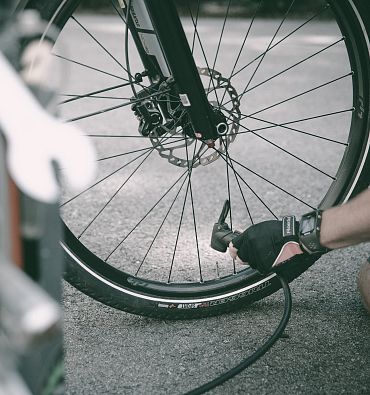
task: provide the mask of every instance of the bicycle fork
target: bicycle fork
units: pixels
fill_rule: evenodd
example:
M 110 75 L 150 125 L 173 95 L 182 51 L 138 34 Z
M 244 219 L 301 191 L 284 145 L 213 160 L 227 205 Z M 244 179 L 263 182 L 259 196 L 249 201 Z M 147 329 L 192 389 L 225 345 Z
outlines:
M 211 146 L 218 137 L 226 133 L 227 129 L 226 122 L 218 117 L 209 102 L 190 48 L 174 3 L 170 1 L 144 0 L 132 0 L 128 25 L 148 75 L 152 82 L 167 80 L 172 76 L 175 82 L 178 96 L 189 117 L 194 132 L 194 136 Z M 124 0 L 120 0 L 121 6 Z M 128 0 L 125 0 L 127 8 Z

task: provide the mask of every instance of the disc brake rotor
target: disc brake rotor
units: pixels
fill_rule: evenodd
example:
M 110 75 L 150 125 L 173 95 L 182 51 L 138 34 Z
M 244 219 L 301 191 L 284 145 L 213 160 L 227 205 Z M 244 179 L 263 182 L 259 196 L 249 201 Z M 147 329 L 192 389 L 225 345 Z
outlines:
M 179 167 L 190 167 L 194 168 L 200 165 L 206 166 L 219 158 L 221 154 L 225 153 L 230 144 L 234 142 L 239 129 L 239 123 L 241 116 L 239 99 L 235 88 L 231 85 L 230 80 L 222 76 L 218 71 L 206 68 L 202 68 L 198 67 L 198 71 L 202 78 L 209 80 L 203 82 L 205 86 L 210 86 L 206 91 L 208 97 L 214 97 L 214 100 L 209 101 L 214 110 L 221 114 L 225 119 L 228 126 L 227 132 L 216 141 L 214 148 L 209 148 L 205 143 L 186 134 L 186 128 L 190 127 L 187 119 L 185 110 L 182 111 L 170 109 L 169 113 L 173 116 L 174 122 L 172 127 L 163 127 L 166 133 L 162 136 L 158 136 L 155 132 L 151 133 L 149 137 L 153 146 L 158 152 L 160 156 L 168 160 L 168 162 Z M 189 150 L 190 146 L 200 143 L 198 147 L 195 145 L 192 150 Z M 167 101 L 170 102 L 169 96 Z

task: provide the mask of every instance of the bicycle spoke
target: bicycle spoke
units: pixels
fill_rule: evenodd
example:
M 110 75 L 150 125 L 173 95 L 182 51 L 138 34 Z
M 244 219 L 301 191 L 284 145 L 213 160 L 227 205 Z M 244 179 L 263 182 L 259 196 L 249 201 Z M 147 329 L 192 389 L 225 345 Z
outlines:
M 97 68 L 83 63 L 69 58 L 63 56 L 58 54 L 53 53 L 53 56 L 57 57 L 71 63 L 78 65 L 82 67 L 87 68 L 92 70 L 121 80 L 128 81 L 126 78 L 119 76 L 116 75 Z
M 191 163 L 191 167 L 190 169 L 189 162 L 188 146 L 186 144 L 186 155 L 188 163 L 188 170 L 190 171 L 189 178 L 189 186 L 192 211 L 193 219 L 193 223 L 195 236 L 197 252 L 198 264 L 199 270 L 199 274 L 200 282 L 203 282 L 203 278 L 202 274 L 201 263 L 199 247 L 198 234 L 197 229 L 195 212 L 194 205 L 193 192 L 191 178 L 193 162 L 194 162 L 194 156 L 197 144 L 197 140 L 194 147 L 194 149 L 193 158 Z
M 163 143 L 159 142 L 158 144 L 153 147 L 149 147 L 141 150 L 133 151 L 124 154 L 118 155 L 116 156 L 121 156 L 127 154 L 141 151 L 143 150 L 144 152 L 127 163 L 106 176 L 81 192 L 60 205 L 60 208 L 71 202 L 80 196 L 105 180 L 122 169 L 126 167 L 146 154 L 149 149 L 155 148 L 159 145 L 164 145 L 171 144 L 174 142 L 167 143 Z M 166 140 L 173 136 L 165 137 L 165 141 Z M 184 139 L 185 138 L 181 138 L 180 141 Z
M 147 153 L 145 152 L 143 153 L 126 163 L 122 166 L 105 176 L 101 179 L 79 193 L 60 205 L 60 208 L 64 207 L 67 203 L 68 204 L 74 200 L 90 190 L 104 181 L 108 178 L 115 174 L 135 161 L 139 159 Z M 149 147 L 148 150 L 150 149 Z
M 104 260 L 106 262 L 117 250 L 124 242 L 147 217 L 170 192 L 181 179 L 183 176 L 187 174 L 187 170 L 180 175 L 180 176 L 171 186 L 160 198 L 147 212 L 143 217 L 120 241 L 117 245 L 108 255 Z
M 317 209 L 308 203 L 299 198 L 286 190 L 273 182 L 267 179 L 255 171 L 249 168 L 238 161 L 234 159 L 231 159 L 233 163 L 237 164 L 254 175 L 261 179 L 272 186 L 288 195 L 289 196 L 302 203 L 313 210 Z M 217 152 L 224 158 L 224 154 L 220 152 L 220 151 L 216 149 Z
M 121 101 L 126 100 L 126 101 L 130 99 L 131 98 L 125 97 L 112 96 L 100 95 L 88 95 L 84 97 L 80 97 L 75 100 L 78 100 L 83 98 L 94 99 L 102 99 L 115 100 L 119 100 Z M 63 96 L 76 98 L 76 95 L 70 94 L 63 94 Z M 66 104 L 66 102 L 61 102 L 57 104 L 59 105 Z
M 124 24 L 125 25 L 126 25 L 126 21 L 123 15 L 122 14 L 122 13 L 116 6 L 112 0 L 110 0 L 110 2 L 112 6 Z
M 83 26 L 72 14 L 71 19 L 74 20 L 77 24 L 77 25 L 81 27 L 83 31 L 85 31 L 88 35 L 88 36 L 92 38 L 92 39 L 108 56 L 117 64 L 129 75 L 129 73 L 127 69 L 103 46 L 105 45 L 101 44 L 99 40 L 97 40 L 95 36 L 91 34 L 85 26 Z
M 132 177 L 139 169 L 152 153 L 154 149 L 153 147 L 150 151 L 143 159 L 133 171 L 120 186 L 98 212 L 87 225 L 78 236 L 79 240 L 83 235 L 90 227 L 113 200 L 128 182 Z
M 144 136 L 139 134 L 137 135 L 120 135 L 116 134 L 112 135 L 108 134 L 86 134 L 86 136 L 96 138 L 131 138 L 148 139 L 148 136 Z M 166 136 L 166 139 L 178 139 L 181 137 L 177 136 Z
M 349 77 L 353 75 L 353 74 L 352 70 L 351 72 L 345 74 L 341 76 L 324 83 L 307 90 L 306 90 L 288 98 L 256 111 L 250 114 L 248 117 L 258 114 L 267 110 L 288 102 L 299 97 L 301 97 L 307 94 L 339 81 L 345 78 Z
M 116 6 L 112 0 L 109 1 L 119 17 L 126 27 L 125 33 L 125 37 L 128 37 L 128 27 L 125 18 L 122 13 Z M 147 87 L 144 86 L 134 80 L 131 79 L 133 79 L 132 74 L 128 71 L 130 70 L 127 66 L 124 70 L 128 73 L 129 79 L 129 84 L 132 88 L 134 83 L 140 86 L 143 90 L 147 90 Z M 179 101 L 178 97 L 174 96 L 175 95 L 170 94 L 178 103 Z M 135 96 L 136 96 L 136 92 L 134 88 L 133 91 Z M 127 53 L 126 55 L 126 60 L 127 58 Z M 127 48 L 127 43 L 126 46 Z
M 237 56 L 229 76 L 230 81 L 232 77 L 240 58 L 245 46 L 251 30 L 257 15 L 262 3 L 262 0 L 259 0 L 259 3 L 251 19 L 251 21 L 248 28 L 243 40 L 242 44 L 240 48 Z M 225 97 L 226 93 L 226 91 L 225 91 L 221 99 L 221 103 L 222 103 Z
M 97 162 L 103 161 L 135 153 L 139 152 L 146 151 L 152 148 L 156 148 L 160 146 L 164 146 L 183 141 L 187 138 L 185 137 L 181 136 L 167 136 L 166 134 L 162 137 L 165 137 L 165 141 L 169 140 L 170 139 L 175 139 L 171 141 L 166 143 L 166 142 L 162 143 L 163 139 L 158 143 L 153 146 L 143 148 L 126 152 L 109 156 L 97 159 Z M 134 138 L 139 137 L 148 139 L 148 137 L 146 136 L 118 136 L 114 135 L 109 136 L 103 135 L 89 135 L 87 136 L 94 137 L 136 137 Z M 181 118 L 181 116 L 178 121 L 174 124 L 174 128 Z M 183 130 L 181 129 L 178 131 L 180 132 Z
M 183 219 L 186 202 L 188 194 L 189 186 L 189 179 L 187 185 L 187 186 L 183 203 L 178 227 L 177 228 L 177 232 L 176 237 L 175 244 L 172 256 L 171 263 L 167 280 L 167 284 L 171 282 L 172 271 L 173 269 L 175 256 L 177 248 L 179 237 Z M 189 178 L 189 173 L 187 169 L 188 176 Z
M 228 0 L 227 8 L 225 14 L 225 15 L 222 26 L 220 35 L 217 46 L 215 57 L 213 62 L 212 69 L 215 70 L 216 65 L 218 56 L 222 41 L 226 24 L 227 18 L 228 17 L 230 8 L 231 0 Z M 209 91 L 211 85 L 211 81 L 212 79 L 211 77 L 208 86 L 207 91 Z
M 225 148 L 226 158 L 225 166 L 226 168 L 227 191 L 228 195 L 229 205 L 229 211 L 230 225 L 230 229 L 233 230 L 232 211 L 232 205 L 230 184 L 229 169 L 228 163 L 229 159 L 228 158 L 229 156 L 227 143 L 222 139 L 221 140 L 221 141 Z M 236 274 L 236 267 L 235 260 L 233 260 L 233 273 Z M 234 175 L 235 177 L 235 172 Z
M 229 156 L 227 143 L 222 139 L 221 138 L 222 144 L 223 144 L 225 148 L 226 158 L 227 159 L 226 166 L 226 173 L 227 189 L 228 199 L 230 203 L 229 217 L 230 219 L 230 228 L 233 229 L 232 218 L 232 205 L 230 187 L 229 167 L 228 164 L 228 156 Z
M 189 165 L 187 170 L 188 176 L 188 181 L 185 194 L 181 212 L 179 224 L 177 228 L 177 232 L 175 244 L 173 252 L 172 257 L 167 283 L 170 283 L 172 274 L 177 247 L 181 229 L 187 199 L 190 185 L 191 185 L 191 177 L 193 166 L 193 162 L 190 168 Z M 193 161 L 194 163 L 194 158 L 197 142 L 197 140 L 194 149 L 193 157 Z M 201 283 L 202 281 L 202 276 L 201 278 Z
M 197 26 L 194 20 L 190 7 L 188 7 L 189 13 L 193 24 L 194 30 L 194 34 L 195 32 L 202 54 L 202 55 L 206 64 L 207 69 L 210 76 L 212 75 L 210 66 L 208 62 L 207 57 L 205 52 L 204 47 L 200 38 L 198 31 Z M 220 106 L 220 103 L 214 83 L 213 78 L 210 78 L 213 88 L 215 92 L 217 102 Z
M 307 135 L 316 138 L 325 140 L 339 145 L 348 146 L 348 143 L 343 142 L 314 134 L 300 129 L 292 128 L 285 125 L 289 125 L 306 121 L 311 120 L 342 114 L 348 112 L 353 112 L 354 108 L 343 110 L 334 112 L 322 114 L 314 116 L 299 119 L 287 122 L 281 123 L 277 123 L 269 121 L 249 115 L 245 114 L 241 114 L 243 118 L 239 119 L 242 120 L 249 118 L 269 124 L 270 126 L 261 127 L 252 129 L 249 129 L 245 131 L 238 131 L 235 135 L 244 134 L 248 134 L 254 132 L 266 130 L 274 128 L 279 127 L 295 132 Z
M 318 51 L 311 55 L 296 63 L 291 66 L 272 76 L 248 89 L 243 91 L 243 93 L 238 96 L 240 98 L 245 94 L 257 88 L 270 81 L 279 76 L 311 59 L 336 45 L 345 39 L 344 36 L 333 43 Z
M 253 26 L 255 20 L 260 9 L 262 2 L 262 0 L 259 0 L 259 3 L 251 19 L 251 21 L 248 28 L 243 40 L 242 44 L 240 48 L 237 56 L 232 68 L 229 78 L 230 79 L 234 76 L 234 72 L 237 65 L 239 61 L 241 55 L 243 51 L 245 46 L 251 30 Z
M 251 116 L 249 116 L 249 118 L 272 125 L 272 126 L 265 127 L 252 130 L 255 132 L 260 130 L 264 130 L 272 128 L 279 127 L 283 128 L 287 130 L 302 134 L 333 143 L 345 146 L 348 146 L 348 143 L 346 143 L 336 140 L 321 136 L 298 129 L 289 127 L 285 125 L 290 124 L 296 122 L 298 121 L 296 121 L 286 123 L 278 124 L 264 119 Z M 333 115 L 333 113 L 332 113 L 328 115 Z M 303 120 L 299 120 L 298 122 L 300 122 Z
M 336 178 L 308 162 L 299 157 L 285 149 L 277 144 L 266 138 L 257 133 L 250 130 L 244 126 L 239 124 L 241 127 L 249 131 L 254 135 L 259 138 L 278 149 L 290 156 L 303 163 L 315 170 L 328 177 L 334 181 Z
M 235 170 L 232 164 L 232 162 L 230 162 L 230 167 L 232 168 L 235 179 L 238 185 L 238 188 L 242 197 L 243 201 L 247 211 L 249 217 L 252 225 L 254 224 L 254 220 L 253 219 L 247 202 L 243 192 L 240 184 L 238 175 Z
M 342 37 L 340 39 L 320 50 L 295 63 L 291 66 L 290 66 L 283 70 L 278 73 L 277 73 L 272 76 L 248 89 L 246 87 L 243 91 L 243 92 L 238 95 L 238 99 L 242 99 L 244 95 L 259 87 L 290 70 L 291 70 L 318 55 L 333 47 L 345 39 L 346 38 Z M 223 103 L 224 106 L 230 103 L 232 101 L 230 100 L 225 103 Z M 310 92 L 309 90 L 307 93 Z
M 130 85 L 130 83 L 125 83 L 123 84 L 122 84 L 111 86 L 107 88 L 102 89 L 89 92 L 84 94 L 76 95 L 71 95 L 61 94 L 64 96 L 71 96 L 71 98 L 63 101 L 58 104 L 64 104 L 78 100 L 88 97 L 90 98 L 93 97 L 97 98 L 98 96 L 95 95 L 113 90 Z M 109 97 L 107 98 L 113 99 L 130 100 L 130 98 L 125 98 Z
M 66 120 L 65 122 L 73 122 L 91 117 L 115 110 L 124 107 L 132 105 L 136 103 L 138 103 L 146 99 L 158 96 L 159 95 L 161 95 L 165 92 L 159 92 L 152 94 L 149 96 L 121 104 L 100 110 L 90 113 Z
M 266 55 L 269 51 L 272 44 L 274 40 L 284 23 L 289 14 L 292 7 L 295 1 L 296 0 L 292 0 L 283 18 L 269 43 L 267 48 L 262 55 L 256 67 L 248 81 L 243 91 L 238 97 L 243 97 L 244 94 L 248 89 L 251 83 L 262 63 L 265 58 Z
M 253 130 L 246 127 L 240 124 L 238 125 L 247 131 L 244 133 L 250 133 L 263 140 L 278 149 L 284 152 L 288 155 L 294 158 L 310 167 L 324 175 L 332 179 L 333 181 L 336 180 L 336 177 L 332 176 L 324 171 L 308 162 L 283 148 L 277 144 L 255 132 L 257 130 L 263 130 L 275 127 L 280 127 L 281 125 L 260 119 L 251 117 L 254 119 L 271 124 L 273 124 L 273 126 Z M 315 135 L 305 132 L 293 128 L 285 127 L 287 129 L 296 132 L 315 137 L 331 142 L 343 145 L 344 146 L 348 146 L 348 143 L 344 143 L 340 142 L 330 139 Z M 242 134 L 244 132 L 238 132 L 238 134 Z
M 229 157 L 230 162 L 229 165 L 233 170 L 234 174 L 243 182 L 252 193 L 261 203 L 273 216 L 275 219 L 279 219 L 276 215 L 268 206 L 263 200 L 254 190 L 239 173 L 235 169 L 232 162 Z M 228 164 L 227 160 L 223 154 L 221 153 L 216 149 L 216 152 L 219 152 L 221 158 Z M 242 195 L 247 208 L 247 204 L 243 194 Z M 253 225 L 253 221 L 251 217 L 250 216 L 252 223 Z
M 154 209 L 160 202 L 170 191 L 174 186 L 186 172 L 175 182 L 175 183 L 157 202 L 146 214 L 134 227 L 119 243 L 111 252 L 105 259 L 106 262 L 122 244 L 130 235 L 145 219 Z M 185 112 L 183 112 L 183 113 L 179 118 L 175 124 L 174 126 L 175 126 L 180 122 L 181 118 Z M 163 140 L 164 139 L 160 140 L 163 141 Z
M 199 18 L 200 4 L 200 0 L 198 0 L 197 3 L 196 15 L 195 20 L 195 25 L 197 28 Z M 193 55 L 195 42 L 196 32 L 195 34 L 196 30 L 195 28 L 194 30 L 192 39 L 191 52 Z M 189 0 L 187 2 L 188 8 L 190 8 L 189 1 Z
M 290 124 L 307 121 L 309 120 L 318 119 L 331 116 L 342 114 L 348 112 L 352 112 L 356 109 L 353 107 L 349 108 L 351 109 L 341 110 L 337 111 L 323 114 L 316 115 L 299 119 L 294 121 L 286 122 L 285 125 Z
M 223 144 L 225 147 L 227 151 L 226 165 L 232 169 L 235 179 L 238 185 L 238 188 L 244 202 L 247 212 L 252 224 L 254 224 L 253 218 L 252 218 L 249 207 L 246 200 L 239 181 L 238 176 L 234 168 L 232 163 L 229 159 L 228 149 L 227 144 L 224 140 L 225 139 L 221 139 Z M 231 211 L 231 207 L 230 205 L 230 209 Z
M 273 49 L 305 26 L 313 20 L 319 16 L 331 6 L 327 4 L 315 14 L 306 21 L 293 30 L 288 34 L 271 46 L 267 52 L 267 53 L 271 51 Z M 229 79 L 233 78 L 235 76 L 253 64 L 265 54 L 264 52 L 245 65 L 240 69 L 234 73 L 230 75 Z
M 100 110 L 90 113 L 80 116 L 66 120 L 64 121 L 67 122 L 73 122 L 84 119 L 89 118 L 94 116 L 103 114 L 117 109 L 122 108 L 133 104 L 129 102 L 128 102 L 126 103 L 125 103 L 117 105 Z
M 154 145 L 154 146 L 143 148 L 122 153 L 101 158 L 97 159 L 98 163 L 100 161 L 103 161 L 115 158 L 127 155 L 144 151 L 147 151 L 153 148 L 156 148 L 160 146 L 164 146 L 172 144 L 178 142 L 184 141 L 186 139 L 183 137 L 177 137 L 179 138 L 175 141 L 171 141 L 167 143 L 163 143 L 159 142 L 159 143 Z M 167 136 L 166 139 L 167 141 Z
M 146 252 L 135 274 L 137 276 L 142 267 L 151 249 L 155 242 L 169 215 L 174 205 L 177 200 L 180 193 L 186 181 L 188 176 L 186 177 L 185 177 L 177 193 L 165 215 L 160 225 L 157 230 L 157 231 Z

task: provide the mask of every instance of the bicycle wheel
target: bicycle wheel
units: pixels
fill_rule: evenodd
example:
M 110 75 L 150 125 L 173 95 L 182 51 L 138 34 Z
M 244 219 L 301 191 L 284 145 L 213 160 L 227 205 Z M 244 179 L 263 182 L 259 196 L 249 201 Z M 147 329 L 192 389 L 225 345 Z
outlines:
M 190 318 L 220 313 L 266 296 L 280 288 L 274 273 L 264 278 L 249 268 L 239 266 L 227 256 L 209 248 L 211 230 L 226 197 L 231 203 L 229 222 L 234 229 L 244 229 L 252 223 L 294 212 L 297 216 L 316 207 L 325 208 L 345 201 L 354 193 L 364 188 L 368 177 L 369 123 L 369 15 L 364 1 L 315 1 L 311 7 L 304 1 L 288 1 L 284 10 L 264 0 L 253 2 L 245 8 L 230 0 L 220 4 L 215 17 L 206 17 L 208 2 L 188 2 L 181 8 L 183 25 L 209 100 L 215 111 L 229 125 L 225 134 L 212 149 L 193 138 L 178 96 L 148 81 L 131 36 L 125 40 L 126 29 L 120 1 L 107 1 L 106 12 L 97 16 L 89 14 L 82 1 L 68 0 L 50 1 L 34 0 L 28 5 L 38 8 L 48 20 L 58 25 L 62 30 L 54 50 L 55 56 L 68 65 L 70 78 L 60 100 L 61 111 L 66 121 L 76 123 L 91 136 L 97 148 L 100 168 L 97 180 L 91 187 L 76 196 L 64 196 L 61 204 L 66 236 L 63 245 L 68 263 L 67 280 L 82 291 L 107 305 L 134 313 L 167 318 Z M 160 132 L 143 132 L 147 126 L 139 123 L 132 108 L 145 102 L 150 110 L 165 102 L 173 125 Z M 290 280 L 298 275 L 303 269 L 291 274 Z

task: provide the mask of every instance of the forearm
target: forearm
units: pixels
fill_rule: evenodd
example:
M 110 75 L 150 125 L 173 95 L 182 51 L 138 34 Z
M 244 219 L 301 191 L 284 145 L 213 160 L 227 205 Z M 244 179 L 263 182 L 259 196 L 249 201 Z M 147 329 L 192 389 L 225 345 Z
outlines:
M 370 240 L 370 190 L 366 190 L 358 196 L 347 203 L 341 206 L 334 207 L 324 211 L 321 227 L 320 242 L 323 246 L 333 249 L 341 248 L 353 245 Z

